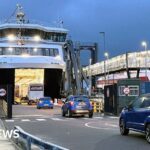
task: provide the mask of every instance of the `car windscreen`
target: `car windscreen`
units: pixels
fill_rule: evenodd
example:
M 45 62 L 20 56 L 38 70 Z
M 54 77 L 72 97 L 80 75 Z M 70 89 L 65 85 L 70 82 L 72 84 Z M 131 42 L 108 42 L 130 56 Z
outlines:
M 142 96 L 138 98 L 137 98 L 135 102 L 133 103 L 133 107 L 136 108 L 150 108 L 150 96 Z
M 74 97 L 74 101 L 79 102 L 88 102 L 90 100 L 86 97 Z

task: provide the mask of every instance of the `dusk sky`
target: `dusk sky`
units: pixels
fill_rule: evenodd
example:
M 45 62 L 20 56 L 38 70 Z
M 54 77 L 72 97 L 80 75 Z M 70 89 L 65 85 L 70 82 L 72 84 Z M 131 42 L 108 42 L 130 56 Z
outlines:
M 110 57 L 120 54 L 124 53 L 127 51 L 134 51 L 145 50 L 141 45 L 141 41 L 146 40 L 148 43 L 148 49 L 150 46 L 150 0 L 0 0 L 0 19 L 5 20 L 11 15 L 15 8 L 17 3 L 22 5 L 26 14 L 27 18 L 33 20 L 37 20 L 45 22 L 52 24 L 52 23 L 58 21 L 60 17 L 64 23 L 64 27 L 69 30 L 69 34 L 73 40 L 77 41 L 90 42 L 98 42 L 99 46 L 99 60 L 104 59 L 103 54 L 104 53 L 103 36 L 98 33 L 101 32 L 105 32 L 106 38 L 106 50 L 110 53 Z

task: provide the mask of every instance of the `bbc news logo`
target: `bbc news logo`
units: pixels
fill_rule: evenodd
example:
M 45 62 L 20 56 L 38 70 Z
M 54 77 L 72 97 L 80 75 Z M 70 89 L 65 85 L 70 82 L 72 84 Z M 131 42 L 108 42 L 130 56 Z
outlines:
M 7 139 L 8 137 L 8 139 L 15 138 L 17 138 L 15 139 L 19 138 L 19 130 L 15 129 L 16 130 L 4 130 L 0 129 L 0 136 L 2 136 L 2 137 Z

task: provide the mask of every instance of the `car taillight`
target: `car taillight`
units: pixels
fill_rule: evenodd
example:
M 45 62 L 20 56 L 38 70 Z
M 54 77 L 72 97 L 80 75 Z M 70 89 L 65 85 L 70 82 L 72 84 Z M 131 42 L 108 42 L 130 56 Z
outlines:
M 70 104 L 72 107 L 74 104 L 74 102 L 71 101 Z
M 39 101 L 39 103 L 42 103 L 42 101 Z

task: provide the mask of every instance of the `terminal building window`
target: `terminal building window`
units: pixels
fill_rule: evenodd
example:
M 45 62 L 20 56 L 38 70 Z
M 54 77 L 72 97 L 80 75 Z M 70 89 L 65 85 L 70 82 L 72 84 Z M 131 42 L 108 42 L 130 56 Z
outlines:
M 139 86 L 136 86 L 136 85 L 129 85 L 129 86 L 119 86 L 119 96 L 139 96 Z M 129 89 L 128 92 L 127 91 L 125 91 L 125 88 L 128 88 Z M 126 93 L 127 92 L 127 93 Z M 128 93 L 128 94 L 127 93 Z

